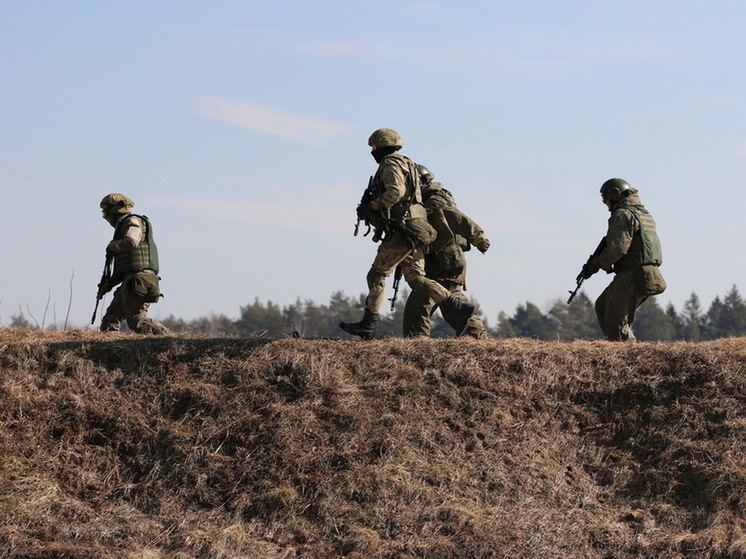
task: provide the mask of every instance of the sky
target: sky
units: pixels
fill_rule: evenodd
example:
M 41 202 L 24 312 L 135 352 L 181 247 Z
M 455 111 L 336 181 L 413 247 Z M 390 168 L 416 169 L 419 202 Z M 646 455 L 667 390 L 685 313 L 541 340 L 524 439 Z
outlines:
M 621 177 L 639 190 L 642 201 L 655 217 L 664 252 L 662 271 L 670 287 L 657 301 L 680 310 L 694 292 L 705 307 L 735 286 L 746 292 L 744 250 L 746 142 L 746 4 L 740 0 L 650 0 L 613 2 L 570 0 L 401 1 L 153 0 L 104 1 L 0 0 L 0 326 L 20 312 L 40 323 L 88 327 L 112 229 L 100 216 L 99 201 L 110 192 L 122 192 L 136 201 L 135 211 L 151 218 L 160 254 L 163 300 L 151 307 L 150 316 L 192 319 L 217 313 L 238 319 L 241 305 L 270 301 L 282 307 L 303 300 L 325 305 L 336 290 L 354 298 L 367 291 L 365 278 L 377 248 L 370 238 L 354 237 L 355 207 L 376 166 L 366 141 L 375 128 L 394 128 L 404 139 L 403 154 L 428 167 L 455 196 L 460 209 L 482 226 L 492 243 L 489 253 L 469 252 L 468 292 L 493 327 L 501 310 L 512 316 L 517 306 L 531 301 L 545 311 L 574 288 L 576 275 L 605 232 L 608 213 L 597 192 L 606 178 Z M 595 299 L 611 279 L 601 273 L 584 282 L 583 291 Z

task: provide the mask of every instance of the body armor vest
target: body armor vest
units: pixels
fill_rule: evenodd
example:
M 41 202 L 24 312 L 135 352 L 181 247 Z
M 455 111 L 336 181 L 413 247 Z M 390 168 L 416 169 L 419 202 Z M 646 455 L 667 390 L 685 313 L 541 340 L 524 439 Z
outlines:
M 158 251 L 153 236 L 152 227 L 149 219 L 145 216 L 131 214 L 119 222 L 115 230 L 113 240 L 121 240 L 124 236 L 124 232 L 131 217 L 137 217 L 141 219 L 145 228 L 143 238 L 136 248 L 132 252 L 115 255 L 114 264 L 113 279 L 118 282 L 123 280 L 126 275 L 146 270 L 152 270 L 155 274 L 159 274 L 159 266 Z
M 396 158 L 402 161 L 409 171 L 406 180 L 406 192 L 405 196 L 388 210 L 389 215 L 388 218 L 397 222 L 401 222 L 412 217 L 410 207 L 414 204 L 422 205 L 422 198 L 420 190 L 420 180 L 415 163 L 408 158 L 398 153 L 394 153 L 385 157 L 387 159 Z M 383 193 L 385 189 L 381 175 L 383 166 L 380 166 L 374 177 L 374 184 L 379 195 Z M 421 216 L 416 217 L 425 217 L 424 210 Z
M 614 273 L 646 265 L 660 266 L 662 262 L 662 250 L 656 230 L 655 222 L 651 214 L 641 205 L 623 205 L 618 209 L 625 209 L 630 210 L 641 227 L 634 233 L 630 247 L 627 253 L 613 265 Z

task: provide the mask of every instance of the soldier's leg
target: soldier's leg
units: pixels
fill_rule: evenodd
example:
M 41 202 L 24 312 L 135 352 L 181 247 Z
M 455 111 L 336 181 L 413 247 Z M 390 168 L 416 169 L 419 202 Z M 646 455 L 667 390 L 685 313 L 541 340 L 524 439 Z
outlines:
M 163 335 L 171 332 L 162 324 L 151 318 L 147 317 L 147 313 L 150 303 L 141 302 L 135 295 L 130 282 L 126 281 L 122 286 L 122 301 L 127 323 L 129 327 L 133 332 L 143 334 Z
M 360 321 L 352 323 L 340 322 L 339 327 L 346 332 L 353 335 L 359 336 L 364 340 L 371 340 L 375 334 L 379 310 L 385 299 L 385 288 L 386 278 L 390 276 L 396 267 L 406 256 L 410 250 L 401 236 L 395 236 L 379 245 L 376 257 L 367 275 L 368 293 L 366 297 L 364 315 Z
M 463 335 L 479 339 L 486 339 L 489 337 L 481 317 L 475 313 L 468 320 Z M 468 298 L 463 292 L 460 284 L 451 282 L 445 284 L 450 290 L 451 296 L 465 303 L 468 303 Z M 458 317 L 454 315 L 452 309 L 441 308 L 441 312 L 445 321 L 455 329 L 458 324 Z
M 401 263 L 403 276 L 413 291 L 421 293 L 432 299 L 440 308 L 442 312 L 449 312 L 453 318 L 452 325 L 456 331 L 457 336 L 463 335 L 466 330 L 469 321 L 475 312 L 475 307 L 466 301 L 453 297 L 448 289 L 439 283 L 425 276 L 424 257 L 422 248 L 416 248 Z
M 391 239 L 382 243 L 379 247 L 375 258 L 366 278 L 368 287 L 368 292 L 365 302 L 366 309 L 374 313 L 378 313 L 385 299 L 386 291 L 386 280 L 393 272 L 398 264 L 402 262 L 411 251 L 404 241 L 400 236 L 396 235 Z
M 113 292 L 112 300 L 102 318 L 100 326 L 100 331 L 105 332 L 119 332 L 121 322 L 125 320 L 126 316 L 123 302 L 122 291 L 122 287 L 121 285 Z
M 403 333 L 404 337 L 408 337 L 429 336 L 431 328 L 431 317 L 436 307 L 434 300 L 427 295 L 418 292 L 412 291 L 409 295 L 405 304 L 403 322 Z
M 599 297 L 595 304 L 596 315 L 600 326 L 606 338 L 611 341 L 635 341 L 635 337 L 632 331 L 631 324 L 634 318 L 635 305 L 640 298 L 636 294 L 633 270 L 617 273 L 615 278 Z

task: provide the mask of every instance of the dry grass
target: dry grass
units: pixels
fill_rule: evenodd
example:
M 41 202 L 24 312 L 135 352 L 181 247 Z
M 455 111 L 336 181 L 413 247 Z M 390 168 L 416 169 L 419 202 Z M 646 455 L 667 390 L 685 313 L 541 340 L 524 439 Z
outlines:
M 526 340 L 386 340 L 367 342 L 316 340 L 215 339 L 185 335 L 165 339 L 75 332 L 62 334 L 0 328 L 0 558 L 318 558 L 444 559 L 463 558 L 746 558 L 746 338 L 701 343 L 615 344 L 604 342 L 561 343 Z

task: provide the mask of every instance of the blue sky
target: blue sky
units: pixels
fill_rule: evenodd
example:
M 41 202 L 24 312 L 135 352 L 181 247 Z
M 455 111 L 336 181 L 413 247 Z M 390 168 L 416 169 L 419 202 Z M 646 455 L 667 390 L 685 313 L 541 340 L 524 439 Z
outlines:
M 83 327 L 89 322 L 111 227 L 100 217 L 98 203 L 108 192 L 124 192 L 153 223 L 161 255 L 164 301 L 152 307 L 151 316 L 193 318 L 215 312 L 238 318 L 240 306 L 258 299 L 288 306 L 298 298 L 324 304 L 337 289 L 353 297 L 366 291 L 365 277 L 377 247 L 366 238 L 352 237 L 355 204 L 375 167 L 366 140 L 377 127 L 395 128 L 405 138 L 402 153 L 429 167 L 456 196 L 460 208 L 482 225 L 493 243 L 488 254 L 470 253 L 469 291 L 494 326 L 498 314 L 530 300 L 545 310 L 574 286 L 574 277 L 605 231 L 608 214 L 597 191 L 604 180 L 619 176 L 631 182 L 657 220 L 669 290 L 657 299 L 680 309 L 693 291 L 705 306 L 735 285 L 746 291 L 743 250 L 746 150 L 745 3 L 738 1 L 406 1 L 155 1 L 141 2 L 0 0 L 0 263 L 0 325 L 21 309 L 40 320 L 49 299 L 46 323 L 63 321 L 71 301 L 70 324 Z M 585 291 L 593 299 L 610 281 L 603 273 L 586 282 Z

